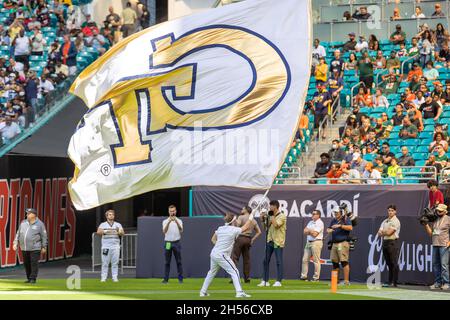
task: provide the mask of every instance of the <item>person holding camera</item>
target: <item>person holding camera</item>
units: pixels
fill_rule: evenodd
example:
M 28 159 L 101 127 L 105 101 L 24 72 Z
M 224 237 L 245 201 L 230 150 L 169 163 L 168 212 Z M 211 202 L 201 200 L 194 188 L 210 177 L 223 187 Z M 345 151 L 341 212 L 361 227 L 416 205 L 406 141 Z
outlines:
M 307 235 L 307 242 L 305 246 L 304 251 L 302 262 L 302 268 L 300 280 L 307 280 L 308 272 L 308 266 L 310 258 L 312 255 L 315 269 L 312 281 L 319 281 L 321 268 L 320 261 L 320 255 L 322 250 L 323 244 L 323 238 L 324 224 L 321 218 L 321 212 L 315 209 L 312 213 L 312 220 L 308 224 L 304 230 L 304 234 Z
M 275 253 L 277 268 L 277 281 L 272 285 L 275 287 L 280 287 L 282 286 L 281 282 L 283 278 L 283 249 L 285 245 L 286 231 L 286 225 L 287 217 L 279 211 L 280 203 L 276 200 L 272 200 L 270 203 L 270 211 L 261 213 L 261 217 L 263 221 L 263 226 L 267 233 L 267 239 L 264 263 L 264 269 L 263 280 L 257 285 L 261 287 L 270 286 L 269 279 L 269 267 L 272 254 Z
M 327 230 L 328 233 L 331 233 L 331 252 L 330 256 L 333 266 L 333 270 L 339 271 L 341 265 L 343 270 L 344 276 L 344 285 L 350 285 L 349 278 L 350 267 L 349 266 L 349 256 L 350 246 L 349 241 L 350 233 L 353 229 L 352 221 L 343 213 L 341 207 L 334 209 L 334 217 L 330 224 L 329 228 Z
M 449 238 L 450 218 L 447 214 L 447 206 L 444 204 L 438 204 L 435 210 L 437 217 L 432 223 L 426 222 L 423 223 L 427 234 L 432 237 L 432 263 L 435 279 L 434 284 L 429 288 L 433 290 L 436 289 L 449 290 L 449 250 L 450 242 Z
M 399 252 L 399 245 L 398 241 L 400 232 L 401 225 L 399 220 L 396 215 L 397 210 L 395 205 L 392 204 L 387 207 L 388 213 L 388 218 L 383 221 L 378 231 L 378 236 L 383 238 L 382 248 L 383 256 L 389 269 L 389 283 L 382 286 L 386 287 L 392 286 L 397 287 L 399 268 L 398 264 Z
M 179 283 L 183 283 L 183 273 L 181 255 L 181 246 L 180 244 L 181 234 L 183 231 L 183 224 L 182 220 L 176 217 L 177 211 L 176 207 L 174 205 L 170 205 L 168 208 L 169 217 L 162 222 L 163 232 L 165 236 L 165 275 L 162 283 L 167 283 L 169 279 L 171 258 L 173 253 L 176 261 L 178 274 L 178 279 Z
M 102 237 L 102 246 L 101 244 L 102 257 L 101 282 L 106 282 L 108 274 L 108 268 L 111 263 L 111 268 L 112 278 L 113 282 L 118 282 L 118 267 L 120 255 L 120 238 L 125 234 L 122 225 L 114 220 L 115 218 L 115 211 L 110 209 L 105 212 L 105 216 L 107 221 L 100 224 L 96 233 Z

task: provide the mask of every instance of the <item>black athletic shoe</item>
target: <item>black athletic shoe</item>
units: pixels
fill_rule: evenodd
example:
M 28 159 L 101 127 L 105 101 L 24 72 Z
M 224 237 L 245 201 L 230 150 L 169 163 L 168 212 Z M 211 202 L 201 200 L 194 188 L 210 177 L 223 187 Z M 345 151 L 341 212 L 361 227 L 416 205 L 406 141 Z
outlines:
M 183 284 L 183 279 L 180 279 L 178 280 L 179 284 Z
M 162 280 L 162 282 L 160 283 L 167 284 L 168 282 L 168 280 Z
M 250 283 L 250 279 L 246 279 L 245 278 L 244 283 Z
M 32 279 L 30 280 L 29 281 L 30 284 L 35 284 L 36 282 L 36 280 Z

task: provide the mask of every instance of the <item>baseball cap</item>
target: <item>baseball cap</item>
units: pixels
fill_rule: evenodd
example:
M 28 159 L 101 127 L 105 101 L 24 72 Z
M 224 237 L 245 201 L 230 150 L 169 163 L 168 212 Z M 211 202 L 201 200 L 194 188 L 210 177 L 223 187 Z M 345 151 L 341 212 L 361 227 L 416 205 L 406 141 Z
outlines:
M 396 27 L 396 29 L 401 29 L 401 25 L 399 24 L 397 24 Z
M 37 215 L 37 210 L 33 208 L 28 208 L 24 211 L 28 214 L 29 213 L 35 214 L 33 215 Z
M 429 97 L 432 95 L 428 92 L 427 91 L 424 95 L 424 97 Z
M 355 33 L 353 32 L 351 32 L 347 35 L 354 36 L 355 36 Z
M 442 83 L 438 81 L 433 82 L 433 85 L 436 86 L 437 85 L 442 86 Z

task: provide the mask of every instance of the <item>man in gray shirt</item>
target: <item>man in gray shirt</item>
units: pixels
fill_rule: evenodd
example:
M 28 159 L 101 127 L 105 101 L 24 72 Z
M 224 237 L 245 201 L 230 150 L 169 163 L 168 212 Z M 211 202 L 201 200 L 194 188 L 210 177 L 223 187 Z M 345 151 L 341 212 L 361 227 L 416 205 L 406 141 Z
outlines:
M 30 208 L 26 210 L 26 218 L 21 223 L 17 232 L 13 245 L 13 250 L 17 252 L 19 245 L 22 252 L 24 266 L 26 271 L 27 279 L 24 283 L 36 283 L 38 272 L 38 264 L 41 253 L 46 254 L 47 240 L 47 234 L 44 223 L 37 218 L 37 210 Z
M 433 270 L 435 277 L 435 283 L 429 288 L 436 289 L 449 290 L 449 247 L 450 243 L 449 238 L 450 218 L 447 214 L 447 206 L 444 204 L 440 204 L 435 208 L 439 218 L 431 224 L 425 224 L 425 229 L 428 235 L 432 237 L 432 256 Z

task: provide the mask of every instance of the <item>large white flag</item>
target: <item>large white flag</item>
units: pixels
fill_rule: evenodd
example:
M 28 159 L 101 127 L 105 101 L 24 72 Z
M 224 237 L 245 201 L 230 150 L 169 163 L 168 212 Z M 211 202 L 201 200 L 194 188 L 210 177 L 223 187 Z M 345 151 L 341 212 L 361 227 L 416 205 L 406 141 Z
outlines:
M 89 109 L 80 122 L 70 142 L 68 153 L 75 165 L 75 173 L 69 189 L 72 201 L 77 209 L 83 210 L 157 189 L 196 185 L 229 186 L 261 189 L 270 187 L 288 151 L 296 129 L 306 94 L 310 69 L 311 45 L 311 9 L 309 0 L 248 0 L 172 21 L 144 30 L 123 40 L 82 72 L 70 90 L 85 101 Z

